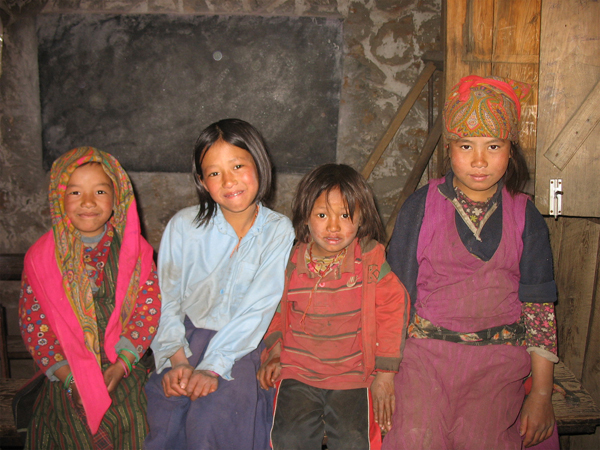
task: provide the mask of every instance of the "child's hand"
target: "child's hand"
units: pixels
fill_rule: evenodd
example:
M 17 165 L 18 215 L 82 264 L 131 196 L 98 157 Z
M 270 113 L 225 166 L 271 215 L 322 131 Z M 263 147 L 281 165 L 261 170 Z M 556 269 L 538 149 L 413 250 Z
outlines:
M 519 431 L 523 439 L 523 443 L 525 447 L 531 447 L 551 437 L 554 429 L 555 418 L 551 401 L 551 395 L 545 394 L 540 394 L 532 391 L 525 400 L 521 412 L 521 423 Z
M 111 365 L 104 371 L 103 375 L 105 384 L 109 393 L 113 392 L 116 388 L 124 376 L 125 375 L 125 371 L 121 364 L 117 362 Z
M 218 378 L 211 372 L 203 370 L 194 370 L 185 389 L 189 398 L 193 401 L 201 397 L 207 396 L 211 393 L 216 391 L 218 387 Z M 182 386 L 184 381 L 182 380 Z
M 194 371 L 194 367 L 193 367 L 187 363 L 182 363 L 172 367 L 168 372 L 166 372 L 162 379 L 162 385 L 166 397 L 177 396 L 188 396 L 186 389 L 188 382 Z
M 277 343 L 270 351 L 265 362 L 260 367 L 257 373 L 257 378 L 262 388 L 266 390 L 274 386 L 275 380 L 279 377 L 281 370 L 280 356 L 281 352 L 281 343 Z
M 260 383 L 261 387 L 266 390 L 274 386 L 275 380 L 279 377 L 281 370 L 280 358 L 278 355 L 277 357 L 269 358 L 269 360 L 262 364 L 257 373 L 257 378 Z
M 394 379 L 395 373 L 378 372 L 371 386 L 371 390 L 372 396 L 375 422 L 379 424 L 380 428 L 385 432 L 390 432 L 392 425 L 392 417 L 395 407 L 395 402 Z

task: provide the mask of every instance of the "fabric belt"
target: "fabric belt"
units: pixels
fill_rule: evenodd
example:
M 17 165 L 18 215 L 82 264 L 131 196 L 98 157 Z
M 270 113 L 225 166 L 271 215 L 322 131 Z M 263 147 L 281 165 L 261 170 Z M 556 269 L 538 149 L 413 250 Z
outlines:
M 502 325 L 474 332 L 459 332 L 433 325 L 430 321 L 415 314 L 413 320 L 409 325 L 408 330 L 408 335 L 410 338 L 425 339 L 437 339 L 456 343 L 476 346 L 497 345 L 507 345 L 520 346 L 524 345 L 525 335 L 526 330 L 522 319 L 512 324 Z

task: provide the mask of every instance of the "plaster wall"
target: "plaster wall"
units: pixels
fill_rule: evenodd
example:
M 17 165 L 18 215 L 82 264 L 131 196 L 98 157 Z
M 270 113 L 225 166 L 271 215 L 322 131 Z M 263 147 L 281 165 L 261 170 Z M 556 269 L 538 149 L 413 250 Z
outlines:
M 425 65 L 420 58 L 425 51 L 441 51 L 441 0 L 160 0 L 52 0 L 45 3 L 39 14 L 54 12 L 75 13 L 253 14 L 257 15 L 340 17 L 344 20 L 343 78 L 337 140 L 337 162 L 348 164 L 360 170 Z M 21 13 L 14 15 L 12 23 L 5 27 L 0 86 L 0 252 L 9 253 L 23 252 L 50 227 L 47 197 L 48 175 L 42 168 L 40 109 L 35 24 L 35 15 Z M 411 112 L 369 180 L 375 191 L 382 217 L 387 219 L 425 139 L 427 124 L 426 101 L 424 93 Z M 130 174 L 137 196 L 146 236 L 156 250 L 166 223 L 177 210 L 197 202 L 190 174 L 137 172 Z M 302 174 L 278 175 L 274 209 L 289 215 L 292 195 Z

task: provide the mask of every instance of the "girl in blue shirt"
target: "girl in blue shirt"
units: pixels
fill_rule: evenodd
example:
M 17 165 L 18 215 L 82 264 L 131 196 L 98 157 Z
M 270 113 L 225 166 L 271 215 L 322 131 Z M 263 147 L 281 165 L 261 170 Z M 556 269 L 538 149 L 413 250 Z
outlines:
M 193 175 L 200 201 L 199 205 L 181 210 L 169 221 L 162 239 L 158 259 L 159 280 L 163 294 L 162 315 L 153 345 L 157 369 L 146 386 L 150 432 L 145 443 L 145 449 L 265 449 L 269 447 L 269 433 L 272 402 L 267 391 L 260 389 L 256 377 L 260 362 L 259 342 L 265 333 L 282 294 L 284 283 L 284 272 L 294 235 L 290 220 L 261 204 L 271 192 L 272 168 L 262 135 L 252 125 L 237 119 L 225 119 L 210 125 L 200 135 L 195 146 Z

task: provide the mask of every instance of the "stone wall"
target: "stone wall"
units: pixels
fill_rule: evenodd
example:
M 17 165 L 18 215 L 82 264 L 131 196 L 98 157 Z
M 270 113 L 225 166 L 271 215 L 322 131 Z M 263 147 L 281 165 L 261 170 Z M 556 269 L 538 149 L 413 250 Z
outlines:
M 251 14 L 256 15 L 341 17 L 344 21 L 344 43 L 343 76 L 337 145 L 337 162 L 347 163 L 360 170 L 425 65 L 420 58 L 427 51 L 441 51 L 441 0 L 146 0 L 49 0 L 38 13 L 60 12 L 69 13 Z M 0 252 L 23 252 L 50 227 L 47 200 L 48 174 L 42 170 L 41 135 L 35 18 L 34 14 L 17 11 L 5 30 L 0 85 Z M 375 191 L 383 219 L 387 219 L 425 138 L 427 124 L 425 96 L 423 94 L 369 180 Z M 166 221 L 178 210 L 196 202 L 191 176 L 187 174 L 159 173 L 130 173 L 135 188 L 147 238 L 157 250 Z M 274 209 L 289 215 L 291 198 L 296 185 L 302 174 L 285 174 L 278 177 Z

